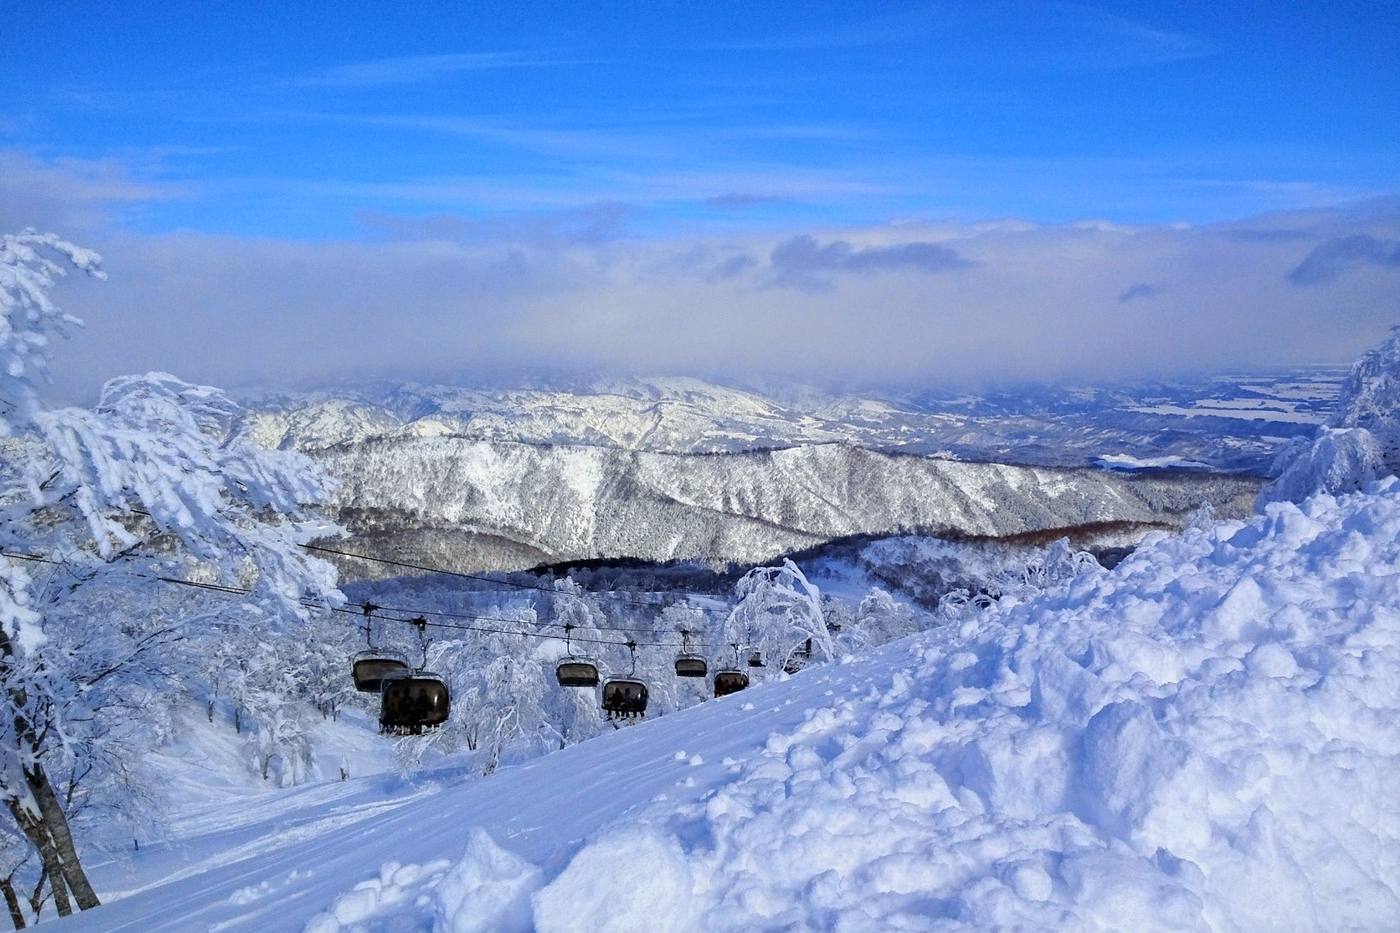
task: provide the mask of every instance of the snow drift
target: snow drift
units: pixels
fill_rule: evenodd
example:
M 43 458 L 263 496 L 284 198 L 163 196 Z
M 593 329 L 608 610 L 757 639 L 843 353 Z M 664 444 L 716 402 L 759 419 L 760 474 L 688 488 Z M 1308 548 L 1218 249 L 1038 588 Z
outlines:
M 595 903 L 575 868 L 644 829 L 662 845 L 681 845 L 693 902 L 664 916 L 667 929 L 915 929 L 939 920 L 960 927 L 1167 929 L 1395 928 L 1400 912 L 1400 481 L 1390 480 L 1368 495 L 1275 506 L 1248 524 L 1228 523 L 1155 542 L 1110 574 L 1082 580 L 1046 598 L 968 620 L 961 629 L 911 641 L 886 686 L 838 695 L 794 731 L 770 735 L 762 751 L 694 803 L 655 803 L 584 847 L 535 901 L 539 929 L 568 929 L 548 921 L 569 904 L 579 917 L 606 916 L 624 896 Z
M 1000 605 L 846 663 L 826 665 L 466 783 L 399 785 L 380 779 L 346 783 L 293 820 L 284 811 L 262 836 L 167 879 L 156 851 L 151 878 L 108 882 L 139 893 L 69 922 L 76 928 L 157 930 L 191 928 L 356 930 L 502 927 L 682 930 L 1012 928 L 1133 929 L 1378 929 L 1400 924 L 1400 482 L 1392 478 L 1352 495 L 1270 505 L 1262 515 L 1152 539 L 1113 571 L 1087 574 L 1032 600 Z M 254 902 L 229 896 L 264 882 L 268 893 Z

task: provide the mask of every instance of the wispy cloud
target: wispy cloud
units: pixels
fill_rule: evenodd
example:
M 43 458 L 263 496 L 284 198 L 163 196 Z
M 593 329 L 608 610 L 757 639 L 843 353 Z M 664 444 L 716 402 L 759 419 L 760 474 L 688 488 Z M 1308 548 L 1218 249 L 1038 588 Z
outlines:
M 792 199 L 781 195 L 769 194 L 733 192 L 705 198 L 703 202 L 705 206 L 716 209 L 727 210 L 742 209 L 771 204 L 788 202 Z
M 595 63 L 563 56 L 553 56 L 536 52 L 492 51 L 392 57 L 342 64 L 297 77 L 291 82 L 303 86 L 336 87 L 346 88 L 411 84 L 440 80 L 456 74 L 486 70 L 562 66 Z
M 68 158 L 44 160 L 21 151 L 0 150 L 0 229 L 7 230 L 31 226 L 47 227 L 65 231 L 102 225 L 124 212 L 146 204 L 186 197 L 193 192 L 188 184 L 149 180 L 135 175 L 130 165 L 119 159 L 88 159 Z
M 1001 68 L 1052 67 L 1075 69 L 1111 69 L 1137 67 L 1203 57 L 1218 52 L 1219 45 L 1209 38 L 1155 27 L 1135 19 L 1081 3 L 1034 0 L 992 0 L 986 3 L 959 8 L 938 4 L 911 5 L 900 12 L 877 16 L 864 16 L 841 28 L 790 32 L 715 46 L 720 51 L 793 52 L 822 52 L 942 41 L 953 52 L 950 61 L 967 63 L 966 54 L 973 48 L 995 49 L 998 53 L 996 64 Z
M 577 244 L 598 244 L 615 239 L 621 234 L 625 220 L 635 210 L 627 204 L 604 202 L 555 211 L 515 213 L 482 217 L 468 217 L 458 214 L 405 215 L 363 210 L 356 218 L 367 228 L 400 240 L 429 240 L 463 242 L 527 243 L 539 246 Z

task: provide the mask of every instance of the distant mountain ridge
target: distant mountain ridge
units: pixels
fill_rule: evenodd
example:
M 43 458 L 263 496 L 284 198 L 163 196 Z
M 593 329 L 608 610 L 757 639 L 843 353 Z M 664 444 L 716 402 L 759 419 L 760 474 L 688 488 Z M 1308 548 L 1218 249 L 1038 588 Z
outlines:
M 313 456 L 337 483 L 333 508 L 365 549 L 458 570 L 524 569 L 542 564 L 599 559 L 694 560 L 712 564 L 761 562 L 840 538 L 917 533 L 997 538 L 1084 526 L 1150 527 L 1181 524 L 1186 514 L 1207 501 L 1223 514 L 1244 514 L 1259 485 L 1256 476 L 1280 446 L 1323 421 L 1338 391 L 1340 371 L 1308 370 L 1211 382 L 1137 388 L 1030 389 L 1017 393 L 923 395 L 878 399 L 796 390 L 777 396 L 690 379 L 617 380 L 577 389 L 478 389 L 393 383 L 264 399 L 247 413 L 242 431 L 264 446 L 297 448 Z M 349 576 L 370 575 L 371 568 L 345 564 Z
M 546 444 L 578 444 L 667 453 L 737 452 L 830 443 L 995 462 L 1128 469 L 1181 464 L 1212 470 L 1263 473 L 1287 439 L 1309 433 L 1331 412 L 1345 370 L 1315 367 L 1275 373 L 1123 387 L 1041 387 L 982 393 L 922 392 L 873 397 L 799 389 L 765 393 L 688 378 L 611 380 L 569 389 L 527 388 L 486 389 L 401 383 L 268 396 L 254 402 L 245 428 L 261 445 L 316 450 L 372 438 L 449 436 Z
M 1257 489 L 1256 481 L 1240 477 L 1174 474 L 1130 476 L 1088 469 L 1037 468 L 883 453 L 847 445 L 814 445 L 771 451 L 713 455 L 660 453 L 594 446 L 543 445 L 446 436 L 381 438 L 343 444 L 313 453 L 337 485 L 334 502 L 344 523 L 376 553 L 390 552 L 432 565 L 462 570 L 521 569 L 545 563 L 601 558 L 756 563 L 844 536 L 920 533 L 995 537 L 1099 523 L 1176 524 L 1205 501 L 1227 514 L 1244 513 Z M 365 567 L 346 567 L 359 576 Z

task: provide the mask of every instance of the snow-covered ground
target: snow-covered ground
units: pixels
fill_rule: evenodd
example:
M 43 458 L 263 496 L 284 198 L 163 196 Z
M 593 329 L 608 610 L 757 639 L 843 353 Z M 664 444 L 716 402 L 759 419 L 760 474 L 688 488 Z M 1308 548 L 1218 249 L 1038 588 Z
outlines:
M 183 836 L 93 872 L 109 904 L 64 922 L 73 930 L 466 930 L 655 930 L 1020 928 L 1127 929 L 1397 929 L 1400 919 L 1400 484 L 1392 478 L 1359 495 L 1271 505 L 1258 517 L 1158 536 L 1111 572 L 1090 574 L 1021 604 L 1014 600 L 864 655 L 603 736 L 482 779 L 448 761 L 408 781 L 386 774 L 296 788 L 184 824 Z

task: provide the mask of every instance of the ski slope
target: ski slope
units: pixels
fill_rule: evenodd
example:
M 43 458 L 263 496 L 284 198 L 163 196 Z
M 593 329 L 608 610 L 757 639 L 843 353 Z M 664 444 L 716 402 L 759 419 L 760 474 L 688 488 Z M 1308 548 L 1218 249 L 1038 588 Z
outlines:
M 306 787 L 190 821 L 181 841 L 143 851 L 128 875 L 113 864 L 95 872 L 108 906 L 65 922 L 71 930 L 461 930 L 1034 929 L 1397 929 L 1400 920 L 1400 481 L 1392 478 L 1359 495 L 1274 504 L 1256 518 L 1158 536 L 1109 573 L 1089 575 L 1020 605 L 1003 605 L 862 656 L 617 732 L 479 780 L 445 766 L 408 783 L 388 775 Z

